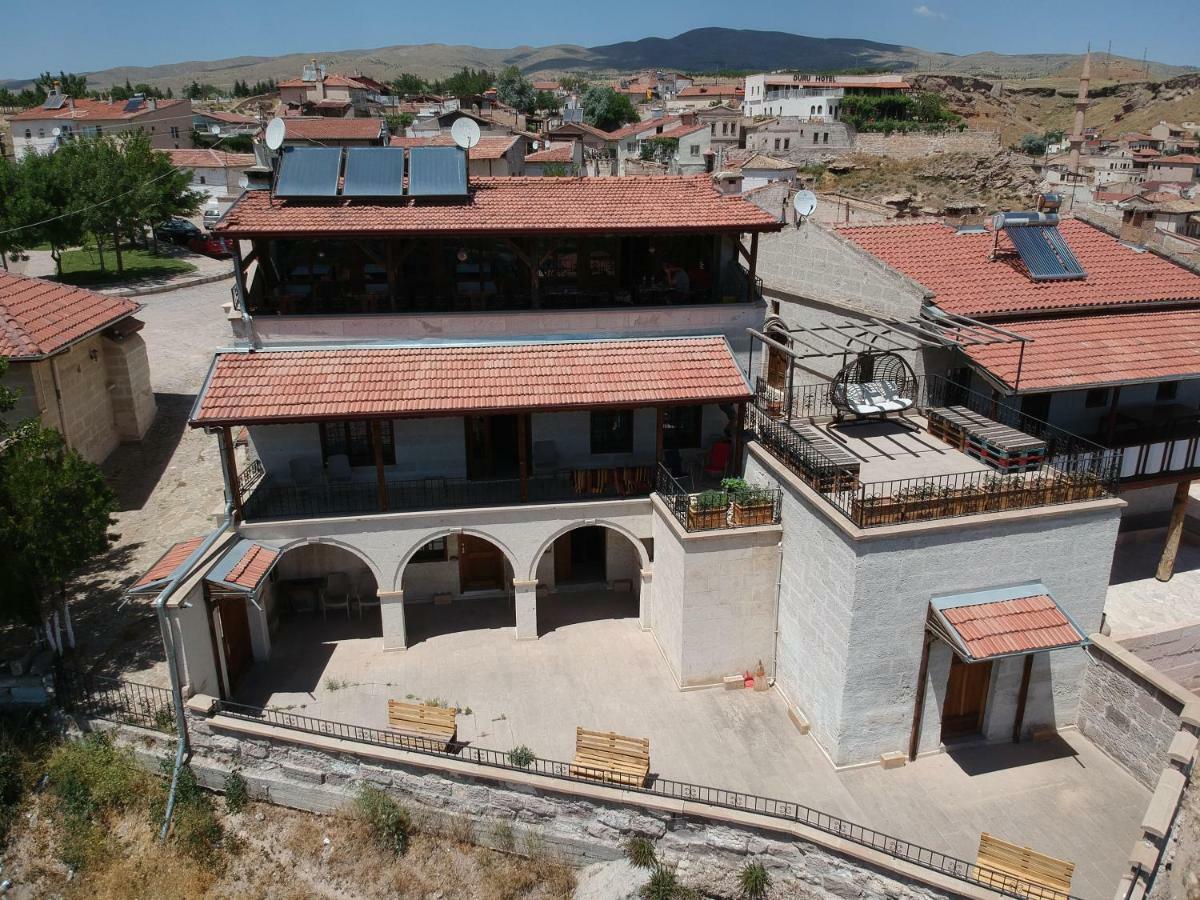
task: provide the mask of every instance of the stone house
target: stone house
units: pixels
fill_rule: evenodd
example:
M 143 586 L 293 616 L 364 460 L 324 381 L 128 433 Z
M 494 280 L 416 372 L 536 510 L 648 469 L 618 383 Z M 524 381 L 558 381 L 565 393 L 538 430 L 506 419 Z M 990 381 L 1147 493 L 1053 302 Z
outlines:
M 190 99 L 159 100 L 137 96 L 128 101 L 108 101 L 72 98 L 61 94 L 55 88 L 40 107 L 26 110 L 10 117 L 11 130 L 15 153 L 19 157 L 33 152 L 50 153 L 63 143 L 77 136 L 96 136 L 141 130 L 147 135 L 153 147 L 164 150 L 189 148 L 193 146 L 191 136 L 193 113 Z
M 229 153 L 214 149 L 165 150 L 175 168 L 189 172 L 191 179 L 190 189 L 206 195 L 211 201 L 230 202 L 244 190 L 239 183 L 246 170 L 255 165 L 255 154 Z
M 17 407 L 5 417 L 11 423 L 34 419 L 61 432 L 68 444 L 91 462 L 102 463 L 120 442 L 141 440 L 155 418 L 156 406 L 150 383 L 146 346 L 139 333 L 142 323 L 133 316 L 141 307 L 135 302 L 35 278 L 0 272 L 0 311 L 6 326 L 0 337 L 0 355 L 11 363 L 4 383 L 19 392 Z

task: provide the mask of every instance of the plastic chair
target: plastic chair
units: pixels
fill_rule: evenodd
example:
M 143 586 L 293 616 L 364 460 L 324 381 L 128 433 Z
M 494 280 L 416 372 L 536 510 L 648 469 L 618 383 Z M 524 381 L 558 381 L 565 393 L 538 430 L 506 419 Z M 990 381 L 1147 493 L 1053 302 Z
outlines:
M 330 574 L 327 578 L 325 589 L 321 598 L 321 605 L 323 617 L 327 619 L 328 610 L 345 610 L 348 620 L 350 616 L 350 608 L 351 586 L 349 577 L 343 572 L 336 572 Z
M 726 473 L 729 463 L 733 445 L 728 441 L 717 441 L 710 448 L 708 459 L 703 470 L 705 475 L 712 477 L 722 476 Z
M 377 587 L 369 574 L 365 573 L 357 581 L 354 592 L 355 602 L 360 620 L 362 619 L 364 607 L 380 608 L 381 602 L 378 593 Z

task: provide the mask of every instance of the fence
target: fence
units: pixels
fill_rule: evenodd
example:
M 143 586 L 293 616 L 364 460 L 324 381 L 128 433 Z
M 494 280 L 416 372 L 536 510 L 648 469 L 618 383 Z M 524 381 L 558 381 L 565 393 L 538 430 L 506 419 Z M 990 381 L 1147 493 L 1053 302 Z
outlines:
M 56 673 L 56 694 L 59 704 L 68 711 L 95 718 L 172 733 L 176 725 L 173 700 L 170 689 L 84 673 L 76 669 L 62 668 Z
M 659 464 L 656 490 L 660 498 L 680 524 L 689 532 L 695 532 L 760 525 L 780 523 L 782 493 L 781 489 L 748 485 L 743 489 L 715 489 L 690 494 L 663 464 Z

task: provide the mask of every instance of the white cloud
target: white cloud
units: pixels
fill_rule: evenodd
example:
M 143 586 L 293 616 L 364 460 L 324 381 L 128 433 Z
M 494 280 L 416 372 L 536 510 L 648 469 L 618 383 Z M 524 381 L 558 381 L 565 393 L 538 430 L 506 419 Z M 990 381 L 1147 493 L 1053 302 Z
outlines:
M 947 19 L 945 14 L 935 10 L 924 4 L 913 7 L 913 14 L 926 18 Z

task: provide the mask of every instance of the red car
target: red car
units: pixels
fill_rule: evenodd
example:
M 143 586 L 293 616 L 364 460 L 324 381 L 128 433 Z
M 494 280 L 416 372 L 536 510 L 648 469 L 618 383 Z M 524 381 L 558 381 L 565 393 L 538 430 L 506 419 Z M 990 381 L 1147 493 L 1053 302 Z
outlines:
M 219 259 L 229 258 L 232 254 L 232 243 L 229 239 L 209 234 L 192 238 L 187 245 L 191 251 Z

